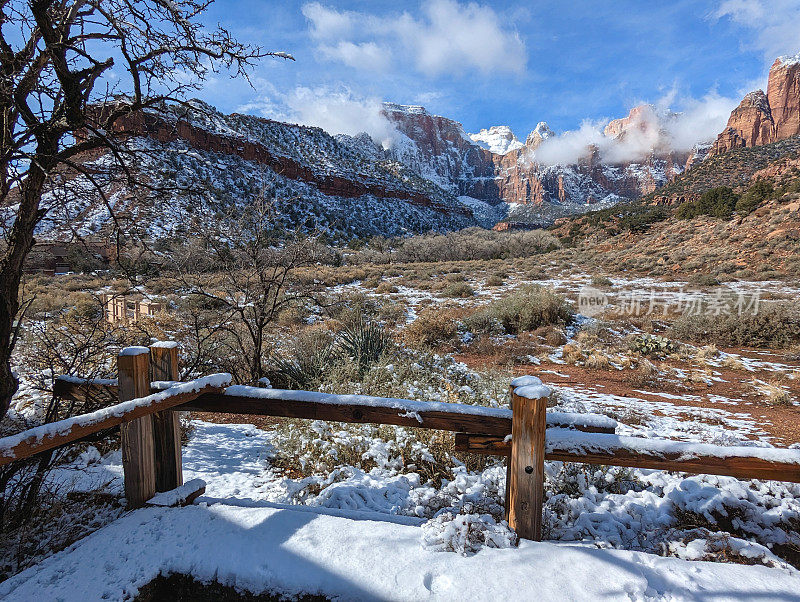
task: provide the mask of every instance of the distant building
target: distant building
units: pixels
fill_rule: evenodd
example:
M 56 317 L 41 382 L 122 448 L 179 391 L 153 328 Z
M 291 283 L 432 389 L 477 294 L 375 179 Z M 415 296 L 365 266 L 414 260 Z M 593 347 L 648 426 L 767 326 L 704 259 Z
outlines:
M 112 324 L 121 324 L 125 325 L 137 322 L 141 317 L 148 316 L 153 316 L 165 310 L 163 304 L 154 302 L 140 297 L 132 298 L 128 296 L 112 294 L 103 294 L 103 301 L 105 309 L 106 321 Z
M 49 275 L 65 274 L 71 272 L 90 271 L 94 269 L 107 269 L 115 256 L 116 248 L 106 243 L 86 241 L 80 243 L 70 242 L 59 242 L 37 241 L 26 261 L 25 272 L 42 273 Z

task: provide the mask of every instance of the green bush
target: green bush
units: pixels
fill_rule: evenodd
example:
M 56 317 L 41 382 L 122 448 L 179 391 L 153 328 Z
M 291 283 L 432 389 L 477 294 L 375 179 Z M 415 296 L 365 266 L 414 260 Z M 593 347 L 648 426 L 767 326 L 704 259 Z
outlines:
M 657 206 L 653 207 L 644 207 L 637 211 L 629 212 L 624 215 L 620 218 L 619 225 L 622 230 L 629 230 L 633 232 L 646 232 L 654 224 L 666 220 L 670 215 L 669 210 L 662 206 Z
M 489 326 L 496 323 L 500 324 L 506 333 L 515 334 L 526 331 L 531 331 L 543 326 L 568 323 L 574 316 L 574 309 L 565 298 L 549 289 L 536 285 L 526 285 L 516 290 L 504 297 L 494 301 L 464 321 L 468 329 L 472 326 Z
M 731 219 L 738 200 L 737 196 L 732 189 L 726 186 L 721 187 L 713 188 L 703 193 L 697 201 L 686 202 L 679 206 L 676 212 L 676 216 L 680 219 L 691 219 L 703 215 L 707 215 L 723 219 Z
M 760 180 L 748 188 L 746 192 L 740 197 L 736 204 L 736 212 L 744 215 L 748 215 L 758 207 L 761 203 L 769 198 L 775 192 L 771 182 Z

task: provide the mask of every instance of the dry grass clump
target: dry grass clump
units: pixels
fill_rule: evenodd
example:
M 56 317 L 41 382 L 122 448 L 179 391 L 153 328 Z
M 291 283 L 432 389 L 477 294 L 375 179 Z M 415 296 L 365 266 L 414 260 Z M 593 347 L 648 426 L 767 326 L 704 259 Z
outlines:
M 755 378 L 751 383 L 758 392 L 765 396 L 768 403 L 772 405 L 779 405 L 790 406 L 794 403 L 790 392 L 777 381 L 762 381 Z
M 376 287 L 375 292 L 379 294 L 386 294 L 397 293 L 399 289 L 397 286 L 390 282 L 382 282 Z
M 591 281 L 592 285 L 598 287 L 608 287 L 613 285 L 612 281 L 606 276 L 602 275 L 593 275 Z
M 633 370 L 629 377 L 629 381 L 635 386 L 640 387 L 649 386 L 653 386 L 657 384 L 657 380 L 661 374 L 658 368 L 650 361 L 646 358 L 641 358 L 635 370 Z
M 464 282 L 465 278 L 464 274 L 457 272 L 453 272 L 445 275 L 444 278 L 447 282 L 451 283 Z
M 487 278 L 486 283 L 487 286 L 496 287 L 502 286 L 504 283 L 504 279 L 497 275 L 492 275 Z
M 712 373 L 710 370 L 696 367 L 692 367 L 687 372 L 684 379 L 686 383 L 690 385 L 701 386 L 705 385 L 710 387 L 710 380 Z
M 566 334 L 563 329 L 553 325 L 538 327 L 533 333 L 537 338 L 541 340 L 546 344 L 550 346 L 555 347 L 565 344 L 567 340 Z
M 696 349 L 695 352 L 694 357 L 699 360 L 703 360 L 712 359 L 716 357 L 719 353 L 719 352 L 715 344 L 710 344 Z
M 585 366 L 588 368 L 598 370 L 607 370 L 611 368 L 610 360 L 604 353 L 597 351 L 592 351 L 585 361 Z
M 732 370 L 745 370 L 746 368 L 745 364 L 741 360 L 738 356 L 732 355 L 725 355 L 719 364 L 723 367 Z
M 583 352 L 579 346 L 575 344 L 566 344 L 562 349 L 562 359 L 569 364 L 576 364 L 584 361 L 585 357 Z
M 407 345 L 417 348 L 429 348 L 440 349 L 445 347 L 452 348 L 458 343 L 457 313 L 452 310 L 439 310 L 431 308 L 421 312 L 415 321 L 408 325 L 403 332 L 403 338 Z

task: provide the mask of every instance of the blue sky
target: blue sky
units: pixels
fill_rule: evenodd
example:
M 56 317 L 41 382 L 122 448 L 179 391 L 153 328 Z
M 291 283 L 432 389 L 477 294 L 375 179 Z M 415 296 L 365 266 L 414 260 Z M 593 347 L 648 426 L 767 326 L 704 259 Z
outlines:
M 768 67 L 777 55 L 800 52 L 800 0 L 750 0 L 645 2 L 531 1 L 502 2 L 446 0 L 419 2 L 356 1 L 290 2 L 216 0 L 203 19 L 209 24 L 221 23 L 241 39 L 295 55 L 296 62 L 266 59 L 253 72 L 254 90 L 243 82 L 214 77 L 199 96 L 226 112 L 239 111 L 348 131 L 363 123 L 367 132 L 381 127 L 368 114 L 378 100 L 424 105 L 431 111 L 461 121 L 468 132 L 499 124 L 509 125 L 521 139 L 542 120 L 558 131 L 578 129 L 583 122 L 602 123 L 605 119 L 624 116 L 633 105 L 649 101 L 675 110 L 713 111 L 715 125 L 747 91 L 765 84 Z

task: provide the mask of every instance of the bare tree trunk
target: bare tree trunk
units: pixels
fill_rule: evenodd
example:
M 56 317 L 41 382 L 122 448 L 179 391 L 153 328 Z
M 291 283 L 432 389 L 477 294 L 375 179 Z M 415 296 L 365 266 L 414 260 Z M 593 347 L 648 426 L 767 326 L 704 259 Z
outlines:
M 0 419 L 6 414 L 13 396 L 17 391 L 19 383 L 11 368 L 11 360 L 15 339 L 16 327 L 15 323 L 20 307 L 19 294 L 24 262 L 34 243 L 33 234 L 37 223 L 41 217 L 39 213 L 39 203 L 49 170 L 53 167 L 54 157 L 57 151 L 57 143 L 49 139 L 40 140 L 26 179 L 22 184 L 20 205 L 13 225 L 9 234 L 5 253 L 0 261 Z

